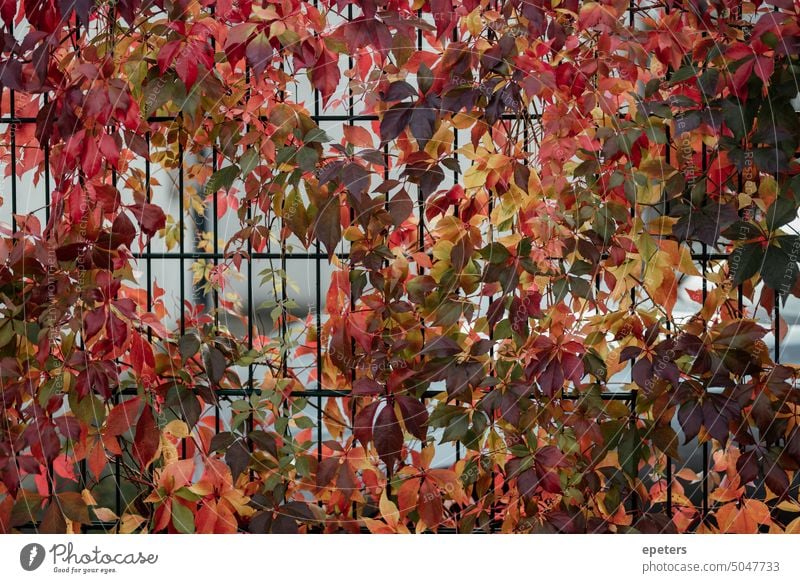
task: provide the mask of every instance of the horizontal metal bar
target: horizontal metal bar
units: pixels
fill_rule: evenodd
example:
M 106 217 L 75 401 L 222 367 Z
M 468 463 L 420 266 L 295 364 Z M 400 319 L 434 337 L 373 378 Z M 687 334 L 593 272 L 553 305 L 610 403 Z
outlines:
M 139 259 L 176 259 L 224 259 L 232 255 L 219 252 L 187 252 L 182 253 L 178 252 L 141 252 L 133 253 L 134 258 Z M 311 260 L 316 259 L 328 259 L 328 254 L 311 252 L 303 253 L 288 252 L 283 254 L 279 252 L 254 252 L 250 254 L 251 259 L 296 259 L 300 260 L 305 259 Z M 340 258 L 348 258 L 350 253 L 336 253 L 335 255 Z
M 321 114 L 307 116 L 317 123 L 322 122 L 347 122 L 370 121 L 376 121 L 380 120 L 380 116 L 375 114 L 357 114 L 353 115 L 341 114 Z M 9 124 L 36 123 L 38 118 L 30 116 L 2 116 L 0 119 L 0 124 Z M 180 120 L 180 115 L 173 116 L 151 116 L 147 118 L 147 122 L 154 123 L 176 122 Z M 507 121 L 511 121 L 521 119 L 521 114 L 501 114 L 500 119 Z M 258 116 L 259 121 L 269 121 L 268 116 Z M 529 112 L 529 116 L 533 118 L 538 118 L 539 114 Z
M 178 252 L 136 252 L 132 255 L 137 259 L 224 259 L 232 254 L 208 252 L 187 252 L 182 253 Z M 328 259 L 328 254 L 324 253 L 306 252 L 307 253 L 289 252 L 282 254 L 278 252 L 261 253 L 255 252 L 250 254 L 252 259 Z M 691 259 L 701 261 L 728 260 L 731 254 L 719 253 L 690 253 Z M 338 258 L 348 258 L 350 253 L 334 253 Z M 562 259 L 557 257 L 548 258 L 554 261 Z M 608 259 L 608 255 L 604 254 L 600 259 Z
M 296 397 L 328 397 L 341 398 L 353 396 L 350 392 L 344 391 L 338 391 L 327 389 L 310 389 L 306 390 L 296 390 L 291 392 L 291 396 Z M 220 389 L 214 390 L 214 394 L 223 397 L 249 397 L 256 389 L 241 388 L 243 389 Z M 599 394 L 602 400 L 618 401 L 634 400 L 636 394 L 630 391 L 623 392 L 608 392 Z M 423 393 L 420 398 L 430 399 L 443 394 L 447 391 L 443 390 L 428 390 Z M 127 388 L 118 392 L 125 396 L 134 396 L 138 394 L 137 388 Z M 563 394 L 561 398 L 569 400 L 575 400 L 579 399 L 584 395 L 574 394 Z

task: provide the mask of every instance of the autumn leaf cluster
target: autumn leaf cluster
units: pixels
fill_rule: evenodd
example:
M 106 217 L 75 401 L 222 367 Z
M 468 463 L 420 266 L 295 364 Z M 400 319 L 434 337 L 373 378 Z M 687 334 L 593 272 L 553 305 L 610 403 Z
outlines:
M 789 331 L 780 309 L 799 298 L 797 212 L 800 199 L 798 76 L 800 72 L 800 7 L 791 0 L 503 0 L 227 0 L 1 1 L 0 75 L 4 185 L 22 179 L 47 190 L 45 209 L 20 214 L 22 193 L 4 188 L 1 202 L 11 221 L 0 228 L 0 531 L 80 532 L 96 525 L 117 532 L 473 532 L 800 532 L 797 474 L 800 457 L 799 366 L 780 362 L 771 346 Z M 156 242 L 170 252 L 197 250 L 182 262 L 205 299 L 170 308 L 164 282 L 140 277 Z M 316 309 L 307 316 L 292 303 L 285 261 L 293 253 L 325 261 L 333 272 Z M 251 263 L 261 255 L 275 260 L 261 284 L 274 290 L 267 330 L 230 282 L 254 276 Z M 179 211 L 155 203 L 156 168 L 180 178 Z M 222 241 L 214 229 L 186 235 L 196 216 L 234 219 L 235 233 Z

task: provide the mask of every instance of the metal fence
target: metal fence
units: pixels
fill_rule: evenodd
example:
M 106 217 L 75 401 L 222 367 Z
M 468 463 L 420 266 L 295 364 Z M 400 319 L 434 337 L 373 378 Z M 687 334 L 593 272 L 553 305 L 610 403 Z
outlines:
M 217 211 L 220 204 L 219 193 L 215 192 L 207 213 L 199 215 L 185 206 L 186 184 L 184 150 L 181 145 L 174 193 L 177 198 L 177 217 L 180 236 L 176 250 L 156 250 L 151 243 L 134 254 L 143 271 L 148 311 L 153 305 L 153 285 L 157 262 L 176 269 L 163 269 L 178 278 L 178 305 L 182 307 L 187 299 L 204 303 L 217 314 L 221 299 L 216 291 L 206 296 L 198 286 L 190 284 L 192 263 L 201 260 L 217 265 L 226 257 L 219 244 L 221 227 Z M 300 262 L 307 272 L 314 275 L 310 292 L 316 327 L 316 383 L 292 394 L 316 403 L 316 450 L 318 459 L 322 458 L 324 431 L 322 420 L 323 399 L 345 397 L 341 392 L 323 387 L 321 328 L 323 321 L 322 306 L 326 291 L 322 277 L 327 268 L 328 255 L 320 248 L 319 240 L 308 249 L 300 251 L 290 248 L 282 238 L 279 246 L 270 242 L 264 252 L 255 252 L 250 245 L 241 271 L 245 278 L 245 306 L 248 325 L 240 340 L 252 350 L 257 318 L 257 261 L 278 262 L 285 278 L 290 262 Z M 24 210 L 25 192 L 17 174 L 20 152 L 16 137 L 18 132 L 36 124 L 36 116 L 20 115 L 15 107 L 15 92 L 11 90 L 8 110 L 0 112 L 0 132 L 10 151 L 10 176 L 6 179 L 10 196 L 3 204 L 15 215 Z M 319 92 L 314 90 L 312 119 L 323 129 L 344 125 L 353 125 L 379 120 L 377 115 L 357 113 L 352 91 L 348 95 L 346 111 L 336 112 L 323 111 Z M 729 257 L 725 254 L 712 253 L 705 244 L 693 247 L 691 256 L 703 275 L 701 300 L 708 298 L 707 271 Z M 694 497 L 699 500 L 703 516 L 709 511 L 709 481 L 710 449 L 708 441 L 700 445 L 698 473 L 702 478 Z M 246 372 L 247 383 L 241 390 L 227 389 L 218 392 L 221 399 L 249 398 L 259 381 L 258 365 L 250 364 Z M 118 459 L 113 469 L 113 485 L 115 492 L 115 512 L 119 517 L 125 508 L 124 480 Z M 637 391 L 604 392 L 602 399 L 624 402 L 631 410 L 631 424 L 636 422 Z M 677 468 L 677 460 L 668 460 L 666 467 L 667 495 L 664 511 L 670 517 L 673 512 L 673 475 Z M 178 116 L 150 116 L 148 120 L 155 132 L 166 126 L 180 131 L 182 117 Z M 649 2 L 633 0 L 628 11 L 630 26 L 636 26 L 640 14 L 649 7 Z M 43 179 L 44 206 L 38 212 L 50 219 L 50 174 L 45 171 Z M 211 250 L 198 249 L 196 236 L 191 239 L 186 235 L 191 227 L 197 234 L 210 233 L 213 241 Z M 418 243 L 420 249 L 425 249 L 423 197 L 420 192 L 416 202 L 420 223 Z M 148 196 L 155 170 L 149 159 L 143 160 Z M 665 152 L 667 164 L 679 158 L 676 143 L 670 140 Z M 104 531 L 115 527 L 113 523 L 96 522 L 83 528 L 88 532 Z M 216 406 L 214 412 L 217 431 L 224 425 L 224 407 Z M 216 145 L 208 161 L 215 172 L 222 159 Z M 278 299 L 284 310 L 290 297 L 287 285 L 282 285 Z M 90 482 L 84 461 L 80 470 L 79 481 L 82 488 Z M 779 361 L 781 350 L 780 334 L 774 334 L 774 358 Z M 640 503 L 632 493 L 625 503 L 635 514 Z M 180 309 L 180 332 L 186 332 L 185 310 Z M 49 167 L 50 148 L 45 143 L 43 150 L 45 167 Z M 423 33 L 420 29 L 417 39 L 417 50 L 424 49 Z M 780 301 L 775 301 L 774 322 L 780 317 Z M 741 285 L 739 291 L 739 309 L 745 309 Z M 431 399 L 441 391 L 430 390 L 424 396 Z M 492 531 L 498 528 L 500 521 L 496 519 L 489 525 Z M 708 169 L 704 147 L 702 173 Z M 503 115 L 505 122 L 513 122 L 517 116 Z M 22 530 L 34 531 L 37 526 L 31 523 Z M 457 183 L 460 175 L 457 169 L 451 179 Z M 348 258 L 347 251 L 337 254 L 343 261 Z M 348 5 L 348 18 L 353 18 L 353 6 Z M 453 455 L 461 457 L 460 447 L 456 447 Z M 353 66 L 353 58 L 348 56 L 349 66 Z M 12 228 L 16 231 L 16 222 L 11 219 Z M 136 394 L 135 390 L 117 395 Z M 48 103 L 46 94 L 41 105 Z M 533 119 L 535 112 L 527 112 Z M 383 152 L 388 156 L 388 146 Z

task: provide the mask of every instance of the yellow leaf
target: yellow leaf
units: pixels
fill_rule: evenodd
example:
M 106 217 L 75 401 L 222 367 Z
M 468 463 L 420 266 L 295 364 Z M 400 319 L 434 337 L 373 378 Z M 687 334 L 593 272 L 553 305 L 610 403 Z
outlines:
M 453 132 L 449 125 L 442 123 L 426 145 L 425 150 L 427 152 L 433 157 L 438 157 L 440 152 L 445 152 L 451 150 L 454 137 Z
M 129 514 L 124 514 L 119 527 L 119 534 L 130 534 L 136 531 L 145 521 L 145 520 L 142 516 Z
M 794 519 L 791 523 L 786 526 L 785 533 L 788 534 L 800 534 L 800 517 Z
M 464 174 L 463 184 L 465 189 L 480 188 L 485 185 L 488 174 L 487 170 L 478 168 L 478 166 L 471 166 Z
M 759 197 L 768 205 L 772 204 L 777 196 L 778 186 L 774 178 L 770 175 L 765 175 L 760 178 L 760 182 L 758 188 Z
M 637 203 L 644 204 L 655 204 L 660 201 L 662 193 L 662 187 L 660 183 L 648 183 L 644 185 L 637 185 Z
M 420 456 L 420 462 L 421 466 L 426 468 L 430 467 L 432 461 L 435 453 L 435 448 L 432 444 L 422 449 Z
M 480 8 L 475 8 L 465 19 L 467 29 L 472 36 L 475 37 L 479 36 L 483 28 L 483 23 L 480 12 Z
M 379 504 L 379 508 L 382 516 L 392 528 L 396 527 L 399 521 L 400 516 L 397 507 L 393 502 L 389 500 L 386 494 L 386 489 L 383 490 Z
M 88 489 L 84 489 L 81 493 L 81 496 L 84 502 L 88 506 L 96 506 L 97 503 L 90 491 Z
M 694 276 L 701 276 L 701 275 L 691 257 L 691 253 L 688 247 L 681 245 L 680 248 L 680 261 L 678 267 L 681 272 L 687 275 Z
M 190 433 L 188 425 L 184 421 L 176 419 L 166 424 L 164 431 L 178 438 L 184 438 L 188 437 Z
M 118 520 L 118 516 L 110 509 L 105 507 L 94 507 L 93 510 L 98 519 L 104 522 L 114 522 Z

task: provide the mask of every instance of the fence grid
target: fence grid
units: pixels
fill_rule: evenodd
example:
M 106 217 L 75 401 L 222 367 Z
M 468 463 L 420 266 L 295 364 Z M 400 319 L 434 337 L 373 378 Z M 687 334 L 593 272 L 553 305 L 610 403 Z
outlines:
M 281 239 L 281 245 L 275 250 L 271 241 L 265 251 L 253 251 L 252 243 L 248 242 L 248 257 L 244 258 L 246 279 L 246 296 L 248 331 L 242 341 L 252 350 L 255 329 L 254 274 L 253 263 L 258 260 L 279 260 L 285 277 L 288 260 L 307 261 L 315 275 L 313 294 L 315 304 L 316 344 L 316 381 L 313 387 L 290 392 L 292 396 L 314 399 L 316 404 L 316 457 L 321 461 L 323 449 L 323 398 L 343 398 L 349 394 L 323 387 L 322 317 L 321 308 L 325 292 L 322 288 L 322 261 L 329 259 L 317 240 L 308 251 L 300 252 L 288 249 L 285 237 Z M 186 333 L 185 311 L 187 263 L 196 260 L 209 260 L 216 266 L 227 256 L 219 247 L 219 193 L 215 192 L 211 201 L 213 247 L 211 251 L 186 247 L 187 211 L 184 207 L 186 184 L 184 168 L 185 156 L 183 145 L 179 139 L 177 194 L 179 209 L 178 226 L 180 234 L 176 251 L 153 251 L 148 240 L 146 250 L 132 253 L 135 259 L 144 262 L 146 277 L 146 294 L 148 311 L 154 306 L 153 260 L 165 260 L 177 264 L 180 283 L 180 332 Z M 36 124 L 36 117 L 16 115 L 15 90 L 8 90 L 10 94 L 10 108 L 8 112 L 0 112 L 0 126 L 10 129 L 10 201 L 12 214 L 17 216 L 21 200 L 17 172 L 18 164 L 16 130 L 27 124 Z M 347 114 L 323 113 L 320 92 L 314 89 L 312 120 L 318 125 L 337 123 L 352 126 L 360 122 L 378 121 L 380 116 L 355 113 L 355 102 L 352 89 L 348 89 Z M 728 254 L 711 252 L 704 243 L 699 252 L 693 248 L 690 254 L 692 260 L 698 264 L 703 275 L 702 298 L 704 303 L 708 296 L 707 273 L 711 262 L 730 259 Z M 253 394 L 256 384 L 255 363 L 247 366 L 247 384 L 241 389 L 218 389 L 215 393 L 222 398 L 247 398 Z M 709 443 L 702 443 L 702 517 L 709 511 L 709 485 L 708 474 L 710 459 Z M 637 390 L 601 394 L 604 400 L 624 402 L 631 410 L 631 424 L 636 422 Z M 124 481 L 119 457 L 114 465 L 116 515 L 121 516 L 125 506 L 121 485 Z M 664 511 L 670 517 L 673 513 L 673 460 L 668 459 L 666 465 L 667 496 Z M 424 196 L 419 192 L 416 202 L 420 216 L 417 245 L 425 250 L 424 223 Z M 146 119 L 151 124 L 175 124 L 180 128 L 181 114 L 173 116 L 153 115 Z M 115 527 L 116 523 L 96 521 L 83 527 L 85 532 L 107 531 Z M 46 219 L 50 217 L 50 173 L 46 169 L 44 177 Z M 145 161 L 145 189 L 150 203 L 152 169 L 149 157 Z M 218 310 L 220 303 L 218 291 L 211 292 L 210 303 L 214 309 L 215 323 L 219 324 Z M 638 0 L 632 0 L 628 9 L 630 27 L 635 25 Z M 665 158 L 668 165 L 676 146 L 668 132 Z M 207 216 L 194 215 L 197 231 L 207 231 Z M 222 428 L 221 409 L 219 404 L 213 406 L 217 433 Z M 212 171 L 217 172 L 220 152 L 215 144 L 211 157 Z M 82 485 L 88 484 L 86 460 L 81 463 L 79 480 Z M 781 347 L 780 333 L 774 336 L 775 360 L 779 362 Z M 283 284 L 281 291 L 281 308 L 286 314 L 287 286 Z M 633 493 L 626 502 L 633 512 L 640 510 Z M 46 143 L 43 148 L 45 168 L 49 170 L 50 148 Z M 118 391 L 116 398 L 137 394 L 136 388 Z M 423 36 L 420 28 L 416 41 L 416 50 L 423 51 Z M 780 301 L 774 301 L 774 318 L 777 323 L 780 316 Z M 509 121 L 519 120 L 521 116 L 503 113 L 501 119 Z M 442 391 L 428 390 L 421 396 L 431 399 Z M 209 302 L 196 288 L 194 301 Z M 703 144 L 702 171 L 707 169 L 706 148 Z M 495 516 L 489 525 L 492 532 L 501 525 Z M 744 309 L 741 284 L 738 295 L 739 309 Z M 33 532 L 38 526 L 30 523 L 20 530 Z M 347 8 L 348 19 L 353 20 L 353 7 L 351 3 Z M 280 334 L 286 334 L 286 319 L 282 318 Z M 336 253 L 340 259 L 348 260 L 349 253 Z M 454 181 L 459 181 L 459 170 L 453 170 Z M 384 157 L 389 158 L 388 146 L 383 147 Z M 348 56 L 349 67 L 353 67 L 353 56 Z M 251 429 L 254 422 L 251 414 L 248 424 Z M 17 231 L 16 221 L 12 221 L 12 230 Z M 573 399 L 578 397 L 565 394 L 564 398 Z M 146 147 L 151 148 L 149 133 Z M 43 105 L 47 104 L 48 96 L 44 95 Z M 462 456 L 459 446 L 455 456 Z M 356 299 L 351 296 L 351 308 Z M 534 118 L 539 114 L 527 113 Z

